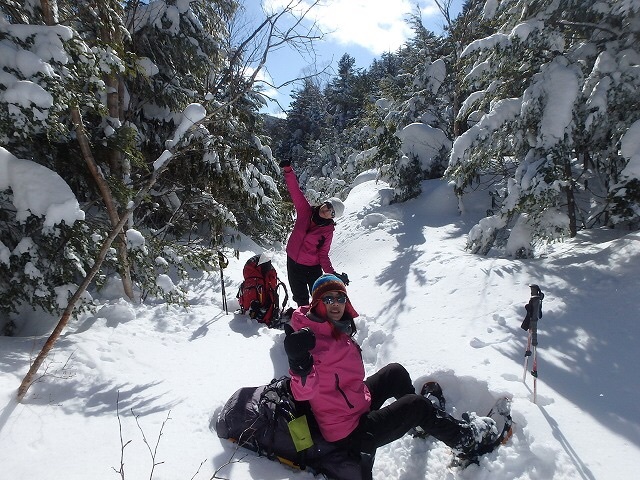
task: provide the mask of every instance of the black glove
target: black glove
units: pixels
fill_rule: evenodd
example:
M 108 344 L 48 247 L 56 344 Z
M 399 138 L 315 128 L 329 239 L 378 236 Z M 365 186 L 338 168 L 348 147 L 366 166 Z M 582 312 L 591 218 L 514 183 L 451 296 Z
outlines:
M 282 168 L 289 167 L 291 166 L 291 161 L 286 159 L 279 162 L 279 166 Z
M 307 327 L 301 329 L 295 332 L 289 324 L 285 324 L 284 328 L 286 335 L 284 341 L 284 345 L 285 351 L 288 357 L 289 365 L 292 372 L 300 376 L 305 376 L 309 374 L 313 365 L 313 358 L 310 352 L 316 345 L 316 340 L 315 335 L 312 330 Z
M 340 274 L 336 272 L 333 274 L 340 279 L 345 285 L 346 286 L 348 286 L 350 282 L 347 274 L 343 272 Z

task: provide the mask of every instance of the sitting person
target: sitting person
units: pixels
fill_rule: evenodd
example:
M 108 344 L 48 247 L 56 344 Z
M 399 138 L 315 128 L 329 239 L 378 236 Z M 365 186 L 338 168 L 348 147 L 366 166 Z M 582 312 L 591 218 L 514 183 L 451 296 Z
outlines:
M 440 409 L 424 396 L 416 394 L 409 373 L 399 363 L 390 364 L 366 379 L 360 347 L 354 339 L 356 328 L 354 320 L 358 315 L 348 298 L 345 284 L 334 275 L 324 274 L 313 284 L 311 305 L 297 308 L 292 316 L 291 325 L 285 325 L 286 336 L 284 346 L 289 361 L 292 393 L 296 400 L 308 401 L 323 437 L 328 441 L 337 443 L 360 458 L 363 479 L 371 479 L 374 455 L 377 448 L 399 438 L 417 426 L 462 454 L 471 455 L 485 442 L 493 441 L 499 434 L 492 418 L 472 416 L 468 422 L 456 419 Z M 384 407 L 381 406 L 390 398 L 396 398 L 394 402 Z

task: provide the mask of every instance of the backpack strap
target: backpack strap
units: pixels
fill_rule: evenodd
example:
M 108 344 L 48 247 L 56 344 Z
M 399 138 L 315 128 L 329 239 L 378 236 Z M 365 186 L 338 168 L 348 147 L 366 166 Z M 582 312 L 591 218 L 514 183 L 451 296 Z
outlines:
M 282 303 L 281 312 L 284 311 L 284 308 L 288 302 L 288 291 L 285 285 L 282 281 L 279 280 L 276 288 L 279 288 L 281 285 L 284 290 L 285 294 L 284 299 Z
M 274 404 L 273 413 L 269 419 L 268 430 L 270 448 L 266 450 L 260 449 L 259 454 L 264 455 L 271 459 L 280 458 L 274 455 L 273 447 L 278 418 L 282 416 L 287 423 L 293 420 L 298 416 L 297 405 L 290 388 L 290 379 L 287 375 L 277 379 L 273 379 L 261 394 L 259 404 L 270 403 Z M 293 463 L 302 470 L 306 470 L 306 451 L 298 452 L 295 459 L 284 459 Z
M 284 290 L 284 299 L 281 306 L 279 305 L 275 305 L 279 310 L 277 318 L 273 318 L 271 321 L 270 328 L 279 328 L 283 323 L 282 318 L 283 320 L 283 315 L 285 311 L 285 307 L 288 302 L 288 291 L 285 285 L 282 281 L 278 280 L 274 293 L 277 298 L 277 291 L 281 286 Z
M 296 418 L 305 415 L 306 413 L 300 411 L 300 406 L 293 396 L 290 386 L 290 377 L 282 377 L 277 384 L 278 392 L 280 400 L 279 405 L 283 412 L 288 423 Z M 297 453 L 297 464 L 301 470 L 306 470 L 306 454 L 307 450 L 303 450 L 298 452 Z

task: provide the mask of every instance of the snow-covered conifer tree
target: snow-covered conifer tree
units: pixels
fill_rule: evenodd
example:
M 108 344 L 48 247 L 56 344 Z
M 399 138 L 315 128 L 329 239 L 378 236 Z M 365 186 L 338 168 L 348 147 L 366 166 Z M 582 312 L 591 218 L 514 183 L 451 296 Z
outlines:
M 632 73 L 637 62 L 637 53 L 632 45 L 635 37 L 632 5 L 625 9 L 611 4 L 578 0 L 530 2 L 511 0 L 499 2 L 491 0 L 485 3 L 483 18 L 499 27 L 493 34 L 469 44 L 463 52 L 463 58 L 471 61 L 466 81 L 471 93 L 462 104 L 458 117 L 467 119 L 469 129 L 455 140 L 447 173 L 456 181 L 457 191 L 461 194 L 479 179 L 491 185 L 492 196 L 496 203 L 493 220 L 481 222 L 470 234 L 469 247 L 475 251 L 488 251 L 497 237 L 495 229 L 507 231 L 514 226 L 504 245 L 510 255 L 531 256 L 536 239 L 548 240 L 575 234 L 578 229 L 604 223 L 611 205 L 604 201 L 610 194 L 609 185 L 619 185 L 622 158 L 618 152 L 620 138 L 638 117 L 619 102 L 627 89 L 634 90 L 638 77 Z

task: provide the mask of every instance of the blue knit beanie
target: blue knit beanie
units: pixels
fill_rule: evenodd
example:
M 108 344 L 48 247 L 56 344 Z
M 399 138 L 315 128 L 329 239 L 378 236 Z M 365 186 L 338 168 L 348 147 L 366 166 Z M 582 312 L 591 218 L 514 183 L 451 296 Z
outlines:
M 324 274 L 315 281 L 312 288 L 312 305 L 318 303 L 327 292 L 334 291 L 342 292 L 346 295 L 347 293 L 345 284 L 337 277 L 332 274 Z

